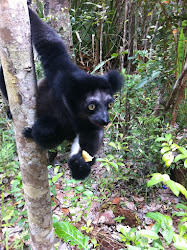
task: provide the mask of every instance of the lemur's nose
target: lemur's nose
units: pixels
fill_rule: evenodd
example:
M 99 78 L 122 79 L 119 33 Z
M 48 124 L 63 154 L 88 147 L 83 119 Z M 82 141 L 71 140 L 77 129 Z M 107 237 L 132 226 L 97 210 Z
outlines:
M 110 123 L 108 112 L 106 112 L 108 113 L 104 112 L 101 120 L 101 125 L 104 125 L 102 126 L 107 125 L 108 125 L 109 121 Z

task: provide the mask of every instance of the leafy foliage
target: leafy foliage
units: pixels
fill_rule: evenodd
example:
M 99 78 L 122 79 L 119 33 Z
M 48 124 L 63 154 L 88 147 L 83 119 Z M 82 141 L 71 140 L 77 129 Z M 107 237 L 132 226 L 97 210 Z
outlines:
M 151 175 L 154 176 L 151 179 L 148 183 L 148 187 L 159 183 L 162 182 L 163 182 L 163 184 L 168 186 L 176 196 L 178 196 L 180 192 L 187 198 L 187 191 L 182 185 L 171 180 L 170 179 L 169 175 L 165 174 L 156 173 Z
M 186 198 L 187 190 L 180 184 L 171 180 L 168 174 L 155 173 L 164 161 L 167 167 L 187 167 L 187 152 L 184 144 L 177 144 L 172 134 L 174 130 L 169 129 L 170 113 L 163 113 L 164 104 L 172 90 L 172 87 L 183 68 L 186 55 L 186 22 L 184 18 L 184 1 L 132 1 L 135 6 L 134 52 L 132 56 L 128 58 L 127 42 L 129 39 L 130 29 L 123 38 L 126 23 L 128 30 L 130 17 L 134 14 L 129 11 L 126 21 L 124 16 L 125 10 L 125 1 L 89 1 L 83 0 L 77 1 L 71 0 L 71 18 L 75 50 L 77 54 L 77 62 L 87 71 L 94 73 L 102 69 L 107 70 L 111 68 L 121 68 L 125 81 L 124 88 L 120 95 L 115 96 L 116 105 L 111 115 L 113 126 L 109 125 L 106 130 L 109 142 L 105 152 L 109 151 L 109 155 L 99 159 L 101 168 L 107 168 L 101 179 L 97 179 L 102 197 L 97 197 L 92 186 L 92 180 L 86 181 L 79 185 L 73 180 L 66 180 L 64 192 L 73 191 L 73 197 L 66 197 L 64 204 L 70 203 L 70 214 L 76 218 L 70 222 L 66 222 L 70 219 L 62 215 L 63 222 L 54 221 L 56 235 L 73 246 L 77 245 L 81 249 L 90 249 L 92 246 L 90 240 L 96 248 L 98 245 L 96 239 L 90 239 L 74 227 L 71 223 L 81 221 L 81 217 L 87 218 L 88 213 L 94 201 L 105 200 L 111 196 L 111 192 L 119 185 L 121 194 L 125 193 L 124 185 L 133 193 L 142 191 L 145 195 L 147 188 L 147 175 L 153 175 L 148 184 L 149 189 L 156 184 L 163 184 L 163 188 L 170 188 L 178 197 L 181 192 Z M 9 246 L 9 228 L 17 225 L 24 228 L 24 231 L 11 247 L 15 249 L 23 249 L 25 242 L 28 238 L 28 227 L 27 216 L 24 204 L 21 179 L 17 157 L 12 125 L 6 118 L 0 117 L 0 138 L 1 142 L 0 155 L 0 182 L 2 227 L 5 233 L 3 240 L 7 250 Z M 171 217 L 158 213 L 148 213 L 147 216 L 156 222 L 151 230 L 141 230 L 134 228 L 126 231 L 123 227 L 121 231 L 121 240 L 130 249 L 164 249 L 163 242 L 170 247 L 174 245 L 177 249 L 186 249 L 186 229 L 187 211 L 185 204 L 179 204 L 175 207 L 181 210 L 174 214 L 180 218 L 177 234 L 173 229 L 173 221 Z M 63 170 L 59 166 L 55 166 L 53 176 L 49 178 L 50 189 L 53 196 L 57 195 L 56 186 L 60 178 L 62 182 Z M 177 127 L 181 130 L 186 127 L 187 107 L 184 99 L 178 109 Z M 121 65 L 121 61 L 125 68 L 131 59 L 135 71 L 131 76 Z M 159 115 L 155 117 L 155 107 L 163 89 L 162 100 L 159 110 Z M 43 4 L 38 0 L 36 2 L 38 14 L 43 17 L 44 9 Z M 93 228 L 89 219 L 82 229 L 86 233 L 91 233 Z M 41 63 L 37 61 L 36 68 L 38 78 L 42 77 Z M 77 207 L 83 208 L 76 215 L 72 208 Z M 82 207 L 80 200 L 85 201 L 86 209 Z M 124 217 L 120 217 L 115 220 L 120 223 Z M 162 168 L 162 171 L 168 171 L 168 168 Z M 162 162 L 160 155 L 160 145 L 162 156 Z M 14 203 L 9 200 L 10 195 Z
M 171 133 L 167 134 L 165 134 L 165 137 L 159 137 L 154 141 L 157 142 L 163 142 L 161 146 L 162 146 L 161 153 L 162 154 L 163 154 L 162 160 L 164 161 L 166 166 L 169 167 L 172 163 L 176 163 L 181 160 L 185 161 L 184 162 L 184 168 L 187 168 L 187 149 L 186 151 L 185 147 L 182 147 L 178 146 L 175 142 L 174 144 Z M 175 150 L 176 152 L 178 149 L 181 153 L 176 156 L 174 154 Z
M 68 243 L 73 246 L 77 245 L 78 247 L 78 249 L 90 249 L 89 238 L 88 236 L 84 236 L 76 227 L 67 222 L 57 222 L 55 223 L 54 224 L 55 232 L 59 238 L 64 238 L 62 239 L 66 242 L 70 242 Z

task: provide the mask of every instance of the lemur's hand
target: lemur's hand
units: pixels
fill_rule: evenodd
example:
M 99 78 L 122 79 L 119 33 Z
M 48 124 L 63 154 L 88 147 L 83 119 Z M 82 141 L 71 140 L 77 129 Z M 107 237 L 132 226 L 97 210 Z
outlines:
M 82 152 L 79 153 L 74 155 L 69 159 L 68 164 L 71 171 L 72 178 L 76 179 L 77 180 L 82 180 L 84 179 L 89 175 L 91 171 L 91 167 L 95 162 L 95 157 L 91 160 L 93 161 L 86 162 L 82 156 Z

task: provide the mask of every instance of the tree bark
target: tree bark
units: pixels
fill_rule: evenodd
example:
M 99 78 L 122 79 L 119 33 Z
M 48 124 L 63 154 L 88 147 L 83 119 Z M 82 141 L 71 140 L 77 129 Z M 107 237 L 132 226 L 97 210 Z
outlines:
M 71 57 L 74 57 L 73 41 L 72 36 L 72 30 L 69 12 L 69 5 L 68 0 L 45 0 L 45 5 L 48 6 L 44 9 L 48 8 L 48 14 L 52 15 L 53 18 L 51 19 L 50 23 L 52 27 L 56 30 L 58 34 L 60 34 L 63 39 L 64 42 Z
M 171 94 L 168 101 L 167 102 L 165 106 L 164 111 L 165 112 L 170 108 L 171 104 L 175 105 L 175 98 L 180 88 L 183 90 L 183 94 L 184 93 L 187 77 L 187 56 L 186 58 L 184 68 L 179 77 L 175 83 L 175 85 L 174 86 Z M 179 94 L 182 95 L 182 93 Z
M 128 58 L 133 56 L 133 47 L 134 43 L 135 27 L 135 20 L 134 5 L 133 0 L 131 0 L 131 2 L 129 8 L 129 25 L 128 23 L 129 29 L 128 46 Z M 132 71 L 132 59 L 128 60 L 127 72 L 129 75 Z
M 123 37 L 122 42 L 123 40 L 123 45 L 121 49 L 121 52 L 125 51 L 127 43 L 127 25 L 128 9 L 128 2 L 129 1 L 125 0 L 125 8 L 124 12 L 125 10 L 124 17 L 124 24 L 123 33 Z M 123 55 L 120 56 L 121 66 L 121 71 L 124 67 L 124 62 L 125 56 Z
M 0 55 L 3 68 L 11 112 L 13 117 L 13 121 L 21 172 L 25 199 L 27 208 L 31 240 L 31 249 L 54 249 L 53 244 L 54 239 L 53 234 L 50 192 L 48 182 L 48 176 L 46 152 L 40 148 L 33 142 L 25 139 L 22 133 L 24 127 L 30 126 L 34 123 L 35 115 L 36 85 L 30 35 L 30 24 L 27 4 L 25 0 L 21 0 L 17 1 L 13 0 L 1 0 L 0 7 Z

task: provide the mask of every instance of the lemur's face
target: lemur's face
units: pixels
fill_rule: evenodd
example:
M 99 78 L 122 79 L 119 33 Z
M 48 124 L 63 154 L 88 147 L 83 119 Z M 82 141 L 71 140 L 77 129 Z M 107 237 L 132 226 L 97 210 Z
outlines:
M 96 91 L 88 93 L 84 102 L 82 106 L 82 115 L 84 112 L 84 117 L 88 119 L 91 123 L 97 126 L 102 128 L 103 126 L 108 124 L 110 122 L 109 117 L 108 110 L 112 108 L 113 106 L 113 102 L 114 102 L 113 98 L 107 91 L 101 90 L 96 90 Z

